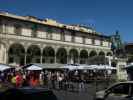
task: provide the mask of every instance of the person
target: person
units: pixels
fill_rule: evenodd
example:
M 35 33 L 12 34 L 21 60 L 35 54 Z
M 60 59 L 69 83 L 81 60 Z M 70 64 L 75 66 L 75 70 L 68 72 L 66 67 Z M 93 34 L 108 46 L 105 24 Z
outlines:
M 48 72 L 47 77 L 47 84 L 48 88 L 51 88 L 52 86 L 52 81 L 51 83 L 52 76 L 52 72 Z M 45 82 L 44 81 L 44 83 L 45 83 Z
M 5 73 L 3 71 L 0 76 L 1 76 L 2 83 L 3 82 L 5 82 Z
M 12 76 L 11 82 L 15 88 L 16 82 L 16 76 Z
M 23 78 L 20 72 L 17 72 L 16 75 L 16 87 L 21 87 L 22 86 Z
M 79 80 L 79 91 L 84 91 L 85 88 L 84 83 L 84 75 L 81 75 L 80 79 Z
M 44 83 L 44 72 L 41 72 L 39 75 L 39 79 L 41 87 Z
M 22 86 L 28 86 L 28 82 L 27 78 L 26 73 L 23 73 L 23 82 Z
M 58 76 L 59 88 L 60 89 L 64 88 L 62 87 L 63 83 L 62 85 L 63 78 L 61 74 Z
M 30 86 L 33 87 L 39 86 L 39 80 L 36 75 L 32 75 L 34 76 L 31 76 L 30 81 Z
M 56 74 L 54 73 L 53 72 L 51 78 L 52 88 L 55 89 L 56 88 L 55 85 L 56 78 Z

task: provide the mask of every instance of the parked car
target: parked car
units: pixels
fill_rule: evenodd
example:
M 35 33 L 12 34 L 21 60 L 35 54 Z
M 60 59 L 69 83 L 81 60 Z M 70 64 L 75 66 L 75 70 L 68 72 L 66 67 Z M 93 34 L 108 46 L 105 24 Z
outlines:
M 22 88 L 15 88 L 9 89 L 5 91 L 0 93 L 0 100 L 57 100 L 57 98 L 52 91 L 44 88 L 39 87 L 35 88 L 28 87 L 24 87 Z
M 115 84 L 111 86 L 105 90 L 100 91 L 96 92 L 96 97 L 95 95 L 94 100 L 133 100 L 133 81 L 129 81 L 125 82 L 120 82 Z

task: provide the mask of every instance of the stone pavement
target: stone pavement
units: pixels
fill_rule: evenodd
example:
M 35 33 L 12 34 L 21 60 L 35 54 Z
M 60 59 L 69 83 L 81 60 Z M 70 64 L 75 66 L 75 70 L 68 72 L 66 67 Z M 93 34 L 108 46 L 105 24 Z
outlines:
M 77 89 L 76 89 L 73 91 L 72 91 L 66 90 L 68 91 L 64 90 L 53 90 L 58 99 L 59 100 L 93 100 L 93 98 L 95 95 L 96 91 L 102 90 L 108 87 L 109 85 L 110 84 L 99 82 L 101 83 L 93 83 L 85 84 L 85 90 L 81 91 L 80 91 Z

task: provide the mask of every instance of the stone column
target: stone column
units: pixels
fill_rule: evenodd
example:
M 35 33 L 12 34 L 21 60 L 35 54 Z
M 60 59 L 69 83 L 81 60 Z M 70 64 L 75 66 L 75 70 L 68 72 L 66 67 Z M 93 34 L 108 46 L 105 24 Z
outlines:
M 40 56 L 40 62 L 42 65 L 42 53 Z
M 26 63 L 27 61 L 26 62 L 27 56 L 27 48 L 29 47 L 25 47 L 25 53 L 24 60 L 24 64 L 28 64 Z
M 3 60 L 4 58 L 4 63 L 7 64 L 9 63 L 8 59 L 9 57 L 8 53 L 9 47 L 9 45 L 5 45 L 4 53 L 4 57 Z
M 57 62 L 56 54 L 59 47 L 57 46 L 53 46 L 55 52 L 54 61 L 55 65 Z
M 57 63 L 56 54 L 54 58 L 55 64 Z
M 43 48 L 41 48 L 41 53 L 40 58 L 40 62 L 42 65 L 43 53 Z
M 26 64 L 27 52 L 25 52 L 24 60 L 24 64 Z

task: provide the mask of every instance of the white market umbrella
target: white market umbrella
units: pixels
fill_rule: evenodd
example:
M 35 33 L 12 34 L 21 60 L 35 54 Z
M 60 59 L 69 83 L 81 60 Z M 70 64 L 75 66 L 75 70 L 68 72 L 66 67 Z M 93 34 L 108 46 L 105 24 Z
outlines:
M 2 71 L 12 68 L 10 66 L 2 64 L 0 64 L 0 71 Z
M 25 69 L 33 71 L 37 70 L 35 71 L 39 70 L 42 70 L 42 68 L 36 65 L 32 65 L 28 67 Z

